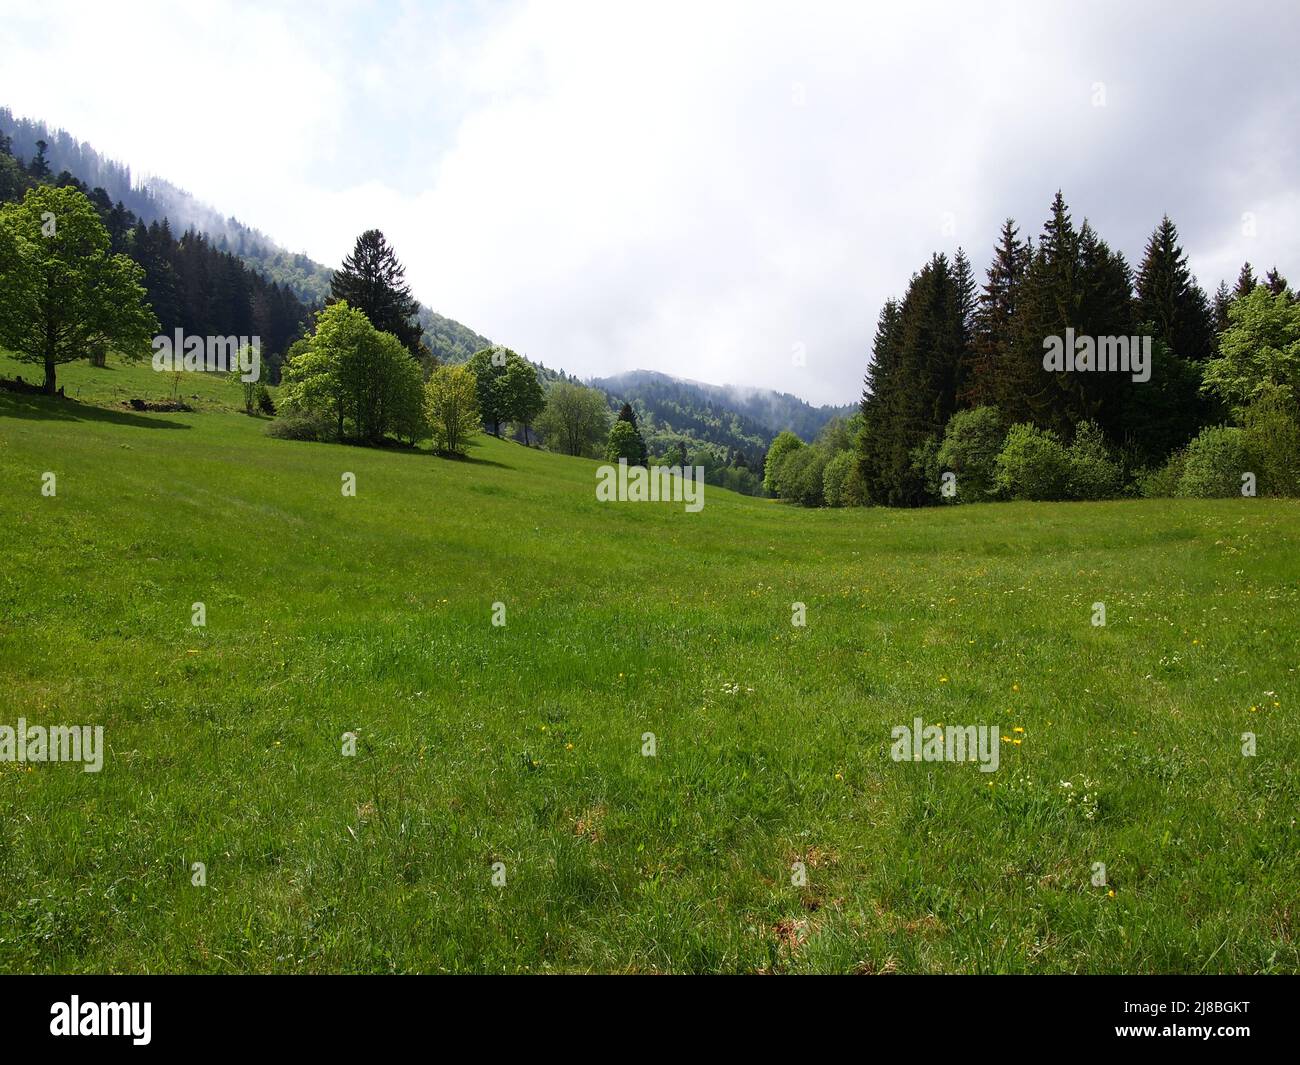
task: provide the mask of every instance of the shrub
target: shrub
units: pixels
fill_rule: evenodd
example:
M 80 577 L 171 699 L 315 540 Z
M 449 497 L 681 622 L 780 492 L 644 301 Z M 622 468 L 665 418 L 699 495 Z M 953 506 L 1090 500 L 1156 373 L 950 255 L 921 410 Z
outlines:
M 1186 455 L 1182 449 L 1172 454 L 1164 466 L 1154 469 L 1140 471 L 1136 479 L 1139 494 L 1146 498 L 1171 498 L 1177 495 L 1180 482 L 1185 469 Z
M 644 466 L 647 461 L 647 449 L 641 434 L 632 422 L 620 419 L 614 422 L 610 429 L 604 453 L 605 460 L 610 463 L 616 463 L 623 458 L 632 466 Z
M 337 439 L 336 424 L 332 418 L 324 413 L 307 411 L 288 413 L 280 416 L 267 427 L 267 435 L 281 439 L 320 442 L 331 442 Z
M 1092 421 L 1082 421 L 1076 428 L 1075 438 L 1069 450 L 1070 474 L 1068 491 L 1071 498 L 1089 500 L 1111 498 L 1119 494 L 1122 482 L 1120 467 L 1109 456 L 1100 427 Z
M 791 431 L 787 430 L 778 434 L 769 449 L 765 460 L 763 485 L 766 491 L 775 496 L 785 499 L 785 495 L 780 488 L 780 468 L 789 455 L 805 446 L 804 441 Z
M 561 379 L 552 385 L 547 395 L 544 408 L 536 423 L 536 427 L 543 437 L 548 449 L 576 456 L 598 454 L 600 442 L 607 434 L 610 416 L 607 399 L 604 393 Z
M 464 454 L 468 447 L 468 441 L 480 430 L 481 418 L 477 403 L 478 391 L 475 376 L 467 365 L 443 365 L 434 370 L 424 388 L 424 412 L 435 450 L 452 454 Z
M 265 384 L 259 382 L 256 394 L 256 401 L 257 409 L 262 413 L 269 416 L 274 416 L 276 413 L 276 409 L 273 399 L 269 390 Z
M 787 453 L 778 465 L 777 474 L 780 498 L 809 507 L 822 506 L 824 501 L 823 491 L 824 473 L 828 458 L 824 449 L 811 445 L 805 445 Z
M 997 490 L 1014 498 L 1030 500 L 1059 500 L 1067 497 L 1071 470 L 1070 455 L 1055 434 L 1024 423 L 1013 426 L 1008 432 L 1003 449 L 997 456 L 995 482 Z
M 1248 469 L 1256 474 L 1259 494 L 1290 496 L 1300 495 L 1300 411 L 1287 390 L 1275 387 L 1263 393 L 1250 404 L 1244 415 L 1245 445 L 1249 461 Z
M 866 506 L 870 501 L 865 474 L 863 470 L 861 457 L 853 453 L 853 461 L 843 486 L 843 506 Z
M 826 505 L 833 507 L 852 505 L 848 500 L 848 483 L 857 467 L 857 455 L 850 451 L 841 451 L 827 462 L 823 474 L 823 495 Z
M 1250 469 L 1243 430 L 1235 427 L 1220 426 L 1206 428 L 1187 446 L 1184 471 L 1179 483 L 1177 494 L 1182 497 L 1213 498 L 1240 496 L 1243 474 Z
M 976 502 L 990 499 L 995 495 L 996 461 L 1005 441 L 1006 431 L 997 407 L 981 406 L 954 414 L 947 424 L 943 440 L 936 457 L 940 471 L 952 471 L 956 476 L 956 498 L 966 502 Z
M 940 492 L 941 474 L 938 458 L 940 443 L 936 436 L 930 434 L 909 451 L 909 470 L 911 482 L 922 498 L 914 499 L 915 503 L 924 503 L 927 499 L 951 502 L 951 499 L 942 497 Z

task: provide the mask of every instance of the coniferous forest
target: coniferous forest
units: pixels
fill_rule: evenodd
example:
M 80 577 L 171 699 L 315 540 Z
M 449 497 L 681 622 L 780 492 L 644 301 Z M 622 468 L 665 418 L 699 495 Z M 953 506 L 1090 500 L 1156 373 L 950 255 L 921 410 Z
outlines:
M 177 235 L 166 217 L 146 223 L 119 197 L 116 201 L 102 185 L 91 188 L 66 169 L 53 174 L 45 141 L 38 142 L 30 160 L 14 155 L 12 136 L 0 127 L 0 203 L 20 201 L 27 191 L 43 184 L 78 190 L 89 199 L 109 236 L 111 253 L 127 255 L 143 269 L 143 285 L 163 335 L 178 329 L 193 335 L 259 336 L 269 381 L 278 381 L 280 364 L 292 343 L 304 334 L 312 310 L 286 285 L 269 279 L 230 251 L 217 249 L 209 236 L 192 228 Z M 129 171 L 93 155 L 95 173 L 104 173 L 121 193 L 129 186 Z M 135 200 L 148 204 L 152 201 L 137 192 Z M 90 165 L 79 152 L 76 159 Z
M 1295 399 L 1300 383 L 1300 301 L 1275 266 L 1260 279 L 1247 261 L 1232 287 L 1221 281 L 1211 297 L 1190 273 L 1176 224 L 1166 215 L 1151 232 L 1136 270 L 1086 220 L 1077 225 L 1060 191 L 1037 238 L 1023 234 L 1012 218 L 1005 222 L 981 284 L 966 253 L 935 254 L 913 275 L 901 297 L 887 300 L 879 314 L 860 410 L 847 437 L 806 446 L 792 434 L 783 434 L 767 457 L 766 486 L 777 496 L 806 504 L 907 506 L 1004 498 L 1093 499 L 1127 495 L 1235 495 L 1249 472 L 1251 488 L 1277 495 L 1295 494 L 1300 423 Z M 1045 366 L 1045 339 L 1063 337 L 1149 339 L 1151 359 L 1143 380 L 1130 373 Z

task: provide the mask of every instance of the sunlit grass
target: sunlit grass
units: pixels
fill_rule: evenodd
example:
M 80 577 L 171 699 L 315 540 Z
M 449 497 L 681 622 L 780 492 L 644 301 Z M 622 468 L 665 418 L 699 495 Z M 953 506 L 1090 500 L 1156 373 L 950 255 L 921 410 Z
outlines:
M 1295 971 L 1300 729 L 1296 728 L 1300 504 L 1274 500 L 991 505 L 914 511 L 804 511 L 707 488 L 705 506 L 596 503 L 594 464 L 484 439 L 468 461 L 268 439 L 264 421 L 233 413 L 236 389 L 213 377 L 185 382 L 198 414 L 139 414 L 106 405 L 171 393 L 148 367 L 61 367 L 59 380 L 96 407 L 0 393 L 0 722 L 104 724 L 109 753 L 99 775 L 66 764 L 0 765 L 0 971 L 232 971 Z M 919 715 L 928 723 L 995 724 L 1007 735 L 999 770 L 889 760 L 890 729 Z M 1241 756 L 1242 732 L 1258 734 L 1258 756 Z M 57 473 L 57 497 L 40 495 L 42 472 Z M 358 732 L 357 757 L 340 755 L 344 732 Z M 1096 808 L 1068 799 L 1088 779 Z M 192 603 L 206 604 L 207 628 L 190 626 Z M 807 604 L 807 628 L 791 626 L 792 603 Z M 191 887 L 192 863 L 206 863 L 207 887 Z M 357 498 L 340 494 L 342 473 L 356 473 Z M 1090 624 L 1095 601 L 1106 602 L 1107 627 Z M 1094 862 L 1106 863 L 1107 885 L 1092 886 Z M 807 868 L 807 886 L 791 885 L 794 862 Z

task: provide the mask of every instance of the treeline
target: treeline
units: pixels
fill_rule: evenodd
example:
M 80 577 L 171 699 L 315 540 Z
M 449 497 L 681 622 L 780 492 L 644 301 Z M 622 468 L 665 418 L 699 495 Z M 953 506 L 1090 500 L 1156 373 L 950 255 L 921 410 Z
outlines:
M 88 187 L 66 169 L 53 177 L 43 141 L 30 161 L 13 154 L 11 138 L 0 133 L 0 202 L 18 202 L 30 190 L 44 184 L 77 190 L 89 200 L 108 234 L 110 252 L 127 256 L 142 267 L 145 292 L 163 333 L 170 335 L 177 329 L 194 336 L 258 336 L 261 341 L 261 356 L 268 380 L 278 381 L 280 364 L 292 343 L 303 335 L 313 309 L 303 304 L 288 287 L 269 280 L 229 252 L 216 249 L 206 235 L 190 229 L 177 238 L 166 219 L 147 224 L 120 199 L 115 202 L 105 187 Z
M 1283 491 L 1294 482 L 1296 456 L 1274 446 L 1266 463 L 1244 436 L 1267 421 L 1276 439 L 1292 439 L 1300 422 L 1294 401 L 1300 382 L 1300 305 L 1275 267 L 1260 282 L 1247 262 L 1232 289 L 1222 282 L 1211 298 L 1192 277 L 1174 223 L 1166 216 L 1153 231 L 1136 272 L 1086 221 L 1076 228 L 1059 192 L 1037 243 L 1021 239 L 1014 220 L 1007 220 L 981 286 L 961 249 L 952 260 L 937 253 L 913 276 L 902 299 L 888 299 L 880 314 L 865 383 L 853 460 L 839 458 L 844 449 L 825 449 L 820 464 L 844 476 L 840 502 L 905 506 L 977 498 L 1098 498 L 1129 493 L 1169 491 L 1221 494 L 1271 462 L 1261 491 Z M 780 495 L 814 506 L 830 501 L 825 483 L 820 494 L 813 489 L 815 455 L 802 455 L 788 442 L 768 454 L 767 481 Z M 1149 345 L 1150 361 L 1141 373 L 1098 368 L 1101 338 L 1125 338 L 1124 351 Z M 1086 338 L 1078 367 L 1045 361 L 1054 339 Z M 1217 473 L 1183 480 L 1170 471 L 1181 462 L 1213 454 Z M 798 477 L 780 468 L 785 461 L 803 464 Z M 1221 429 L 1238 443 L 1225 448 Z

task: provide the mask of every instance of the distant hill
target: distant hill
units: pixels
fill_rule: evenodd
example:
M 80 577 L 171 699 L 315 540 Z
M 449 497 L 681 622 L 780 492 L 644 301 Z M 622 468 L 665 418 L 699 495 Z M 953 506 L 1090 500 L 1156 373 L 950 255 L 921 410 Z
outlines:
M 165 179 L 152 176 L 142 183 L 133 175 L 130 167 L 100 154 L 95 148 L 61 129 L 52 129 L 42 121 L 15 117 L 9 108 L 0 106 L 0 132 L 12 137 L 12 153 L 30 160 L 37 154 L 37 141 L 46 141 L 46 158 L 53 176 L 65 170 L 91 188 L 102 187 L 114 203 L 120 202 L 146 224 L 167 219 L 177 236 L 190 228 L 207 235 L 215 249 L 231 252 L 270 280 L 288 286 L 304 303 L 322 305 L 329 292 L 332 269 L 300 253 L 289 252 L 263 233 L 221 213 Z M 492 342 L 467 327 L 422 305 L 419 317 L 426 341 L 440 361 L 459 362 Z
M 650 415 L 654 421 L 712 442 L 749 452 L 763 452 L 779 432 L 789 429 L 808 442 L 833 418 L 850 416 L 856 409 L 856 405 L 815 407 L 793 395 L 759 388 L 701 383 L 653 371 L 637 370 L 590 381 L 619 402 L 630 402 L 640 412 Z

